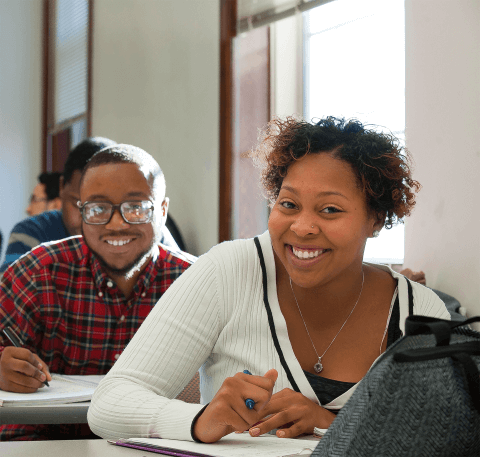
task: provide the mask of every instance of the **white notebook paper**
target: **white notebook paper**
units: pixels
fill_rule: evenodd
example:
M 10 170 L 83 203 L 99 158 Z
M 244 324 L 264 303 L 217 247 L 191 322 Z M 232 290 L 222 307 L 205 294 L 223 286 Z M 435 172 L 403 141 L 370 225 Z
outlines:
M 7 392 L 0 389 L 0 406 L 26 406 L 35 405 L 40 406 L 55 403 L 69 403 L 87 401 L 91 400 L 94 391 L 100 381 L 105 376 L 101 375 L 85 376 L 52 374 L 52 379 L 49 383 L 50 387 L 45 386 L 39 389 L 34 393 L 23 393 Z
M 266 435 L 258 437 L 251 437 L 248 433 L 238 434 L 233 433 L 224 437 L 217 442 L 209 444 L 193 442 L 154 438 L 132 438 L 125 441 L 141 445 L 152 446 L 161 446 L 183 451 L 200 453 L 217 457 L 251 457 L 255 456 L 274 457 L 310 456 L 318 443 L 318 439 L 289 439 L 279 438 L 273 435 Z

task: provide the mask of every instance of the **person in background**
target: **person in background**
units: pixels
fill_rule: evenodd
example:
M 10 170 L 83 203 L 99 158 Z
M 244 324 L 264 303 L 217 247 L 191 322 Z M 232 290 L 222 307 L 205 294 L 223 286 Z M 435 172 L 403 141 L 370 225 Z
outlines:
M 448 310 L 452 321 L 461 322 L 465 321 L 467 318 L 465 311 L 466 310 L 461 307 L 461 303 L 455 298 L 439 290 L 430 288 L 434 292 L 435 292 L 444 303 Z M 426 287 L 426 277 L 424 271 L 413 271 L 409 268 L 405 268 L 400 271 L 400 273 L 409 279 L 413 281 L 418 282 Z
M 12 263 L 39 244 L 62 239 L 67 237 L 81 234 L 81 215 L 76 205 L 79 198 L 80 180 L 82 172 L 90 158 L 97 152 L 106 147 L 116 144 L 113 140 L 101 137 L 94 137 L 85 140 L 79 144 L 70 152 L 65 165 L 63 175 L 60 179 L 61 210 L 50 211 L 25 219 L 14 226 L 9 239 L 4 262 L 0 267 L 0 274 Z M 167 227 L 163 226 L 160 241 L 166 246 L 176 250 L 180 250 Z
M 95 154 L 86 166 L 79 182 L 80 194 L 76 206 L 81 218 L 80 229 L 83 235 L 72 237 L 38 246 L 7 268 L 0 281 L 0 390 L 29 393 L 43 387 L 43 382 L 52 380 L 50 373 L 74 375 L 105 374 L 113 365 L 140 325 L 160 298 L 174 281 L 191 265 L 195 258 L 187 253 L 170 250 L 159 242 L 167 215 L 169 201 L 165 194 L 165 178 L 157 162 L 143 150 L 129 145 L 113 145 Z M 27 439 L 72 439 L 91 435 L 88 427 L 84 424 L 59 426 L 9 425 L 0 426 L 0 440 Z M 23 348 L 13 347 L 1 332 L 9 326 L 25 344 Z M 19 295 L 18 288 L 26 292 Z
M 202 256 L 171 287 L 151 312 L 115 365 L 96 389 L 88 413 L 90 428 L 104 438 L 152 437 L 213 442 L 234 431 L 248 431 L 253 437 L 275 431 L 278 438 L 291 438 L 320 429 L 327 429 L 376 359 L 403 334 L 405 318 L 412 312 L 447 319 L 449 315 L 442 301 L 432 291 L 385 266 L 363 263 L 366 240 L 411 214 L 419 184 L 411 176 L 408 154 L 394 137 L 367 129 L 359 122 L 326 118 L 314 124 L 289 118 L 273 120 L 264 131 L 263 138 L 252 156 L 263 167 L 262 184 L 271 204 L 268 231 L 252 239 L 229 241 L 216 246 Z M 202 405 L 186 404 L 173 399 L 199 369 Z M 247 398 L 254 401 L 253 410 L 246 403 Z
M 406 277 L 411 280 L 419 283 L 425 286 L 426 284 L 426 280 L 425 273 L 422 271 L 413 271 L 409 268 L 405 268 L 400 271 L 400 273 Z
M 34 216 L 46 211 L 57 210 L 61 209 L 62 202 L 60 198 L 60 185 L 61 173 L 57 172 L 43 172 L 38 177 L 39 182 L 35 187 L 30 198 L 30 203 L 26 210 L 27 214 L 30 216 Z

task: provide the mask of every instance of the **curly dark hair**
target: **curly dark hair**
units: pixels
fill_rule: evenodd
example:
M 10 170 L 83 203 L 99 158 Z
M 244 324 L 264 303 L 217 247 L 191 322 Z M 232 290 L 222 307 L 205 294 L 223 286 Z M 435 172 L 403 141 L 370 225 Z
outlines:
M 408 151 L 401 146 L 397 138 L 391 134 L 381 133 L 365 128 L 363 124 L 355 119 L 347 120 L 327 117 L 314 124 L 291 117 L 284 119 L 274 118 L 261 132 L 257 147 L 248 153 L 256 166 L 262 169 L 261 182 L 270 204 L 274 204 L 279 194 L 283 180 L 291 164 L 309 154 L 328 152 L 334 157 L 350 164 L 357 178 L 357 184 L 365 193 L 367 205 L 374 214 L 385 216 L 385 228 L 390 228 L 395 224 L 402 222 L 404 217 L 410 215 L 415 203 L 415 192 L 420 191 L 421 185 L 411 177 L 411 157 Z

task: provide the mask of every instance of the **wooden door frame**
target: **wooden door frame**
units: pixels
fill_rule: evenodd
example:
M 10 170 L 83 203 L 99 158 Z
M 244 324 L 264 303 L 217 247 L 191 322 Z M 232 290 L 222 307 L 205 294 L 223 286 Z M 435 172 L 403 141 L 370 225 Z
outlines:
M 234 80 L 233 65 L 233 39 L 236 34 L 236 24 L 237 0 L 220 0 L 220 103 L 219 112 L 220 116 L 219 127 L 219 230 L 219 242 L 231 239 L 232 197 L 232 165 L 233 143 L 233 120 L 234 110 L 233 87 Z

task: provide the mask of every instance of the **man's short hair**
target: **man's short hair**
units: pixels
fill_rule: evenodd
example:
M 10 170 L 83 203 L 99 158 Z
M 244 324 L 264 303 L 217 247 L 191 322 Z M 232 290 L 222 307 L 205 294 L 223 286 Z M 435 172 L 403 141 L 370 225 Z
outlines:
M 155 195 L 158 192 L 165 193 L 165 180 L 163 172 L 155 159 L 145 151 L 140 148 L 131 145 L 123 144 L 115 144 L 115 145 L 107 147 L 98 152 L 93 155 L 84 168 L 81 183 L 83 180 L 87 171 L 92 168 L 107 164 L 117 164 L 121 163 L 132 164 L 136 164 L 145 176 Z
M 44 185 L 46 194 L 49 201 L 53 200 L 59 197 L 59 192 L 61 172 L 42 172 L 38 177 L 39 183 Z
M 88 162 L 95 153 L 105 148 L 116 144 L 116 142 L 107 138 L 101 137 L 93 137 L 85 140 L 78 144 L 69 154 L 65 164 L 63 176 L 64 178 L 64 184 L 69 183 L 74 172 L 78 170 L 82 172 Z

